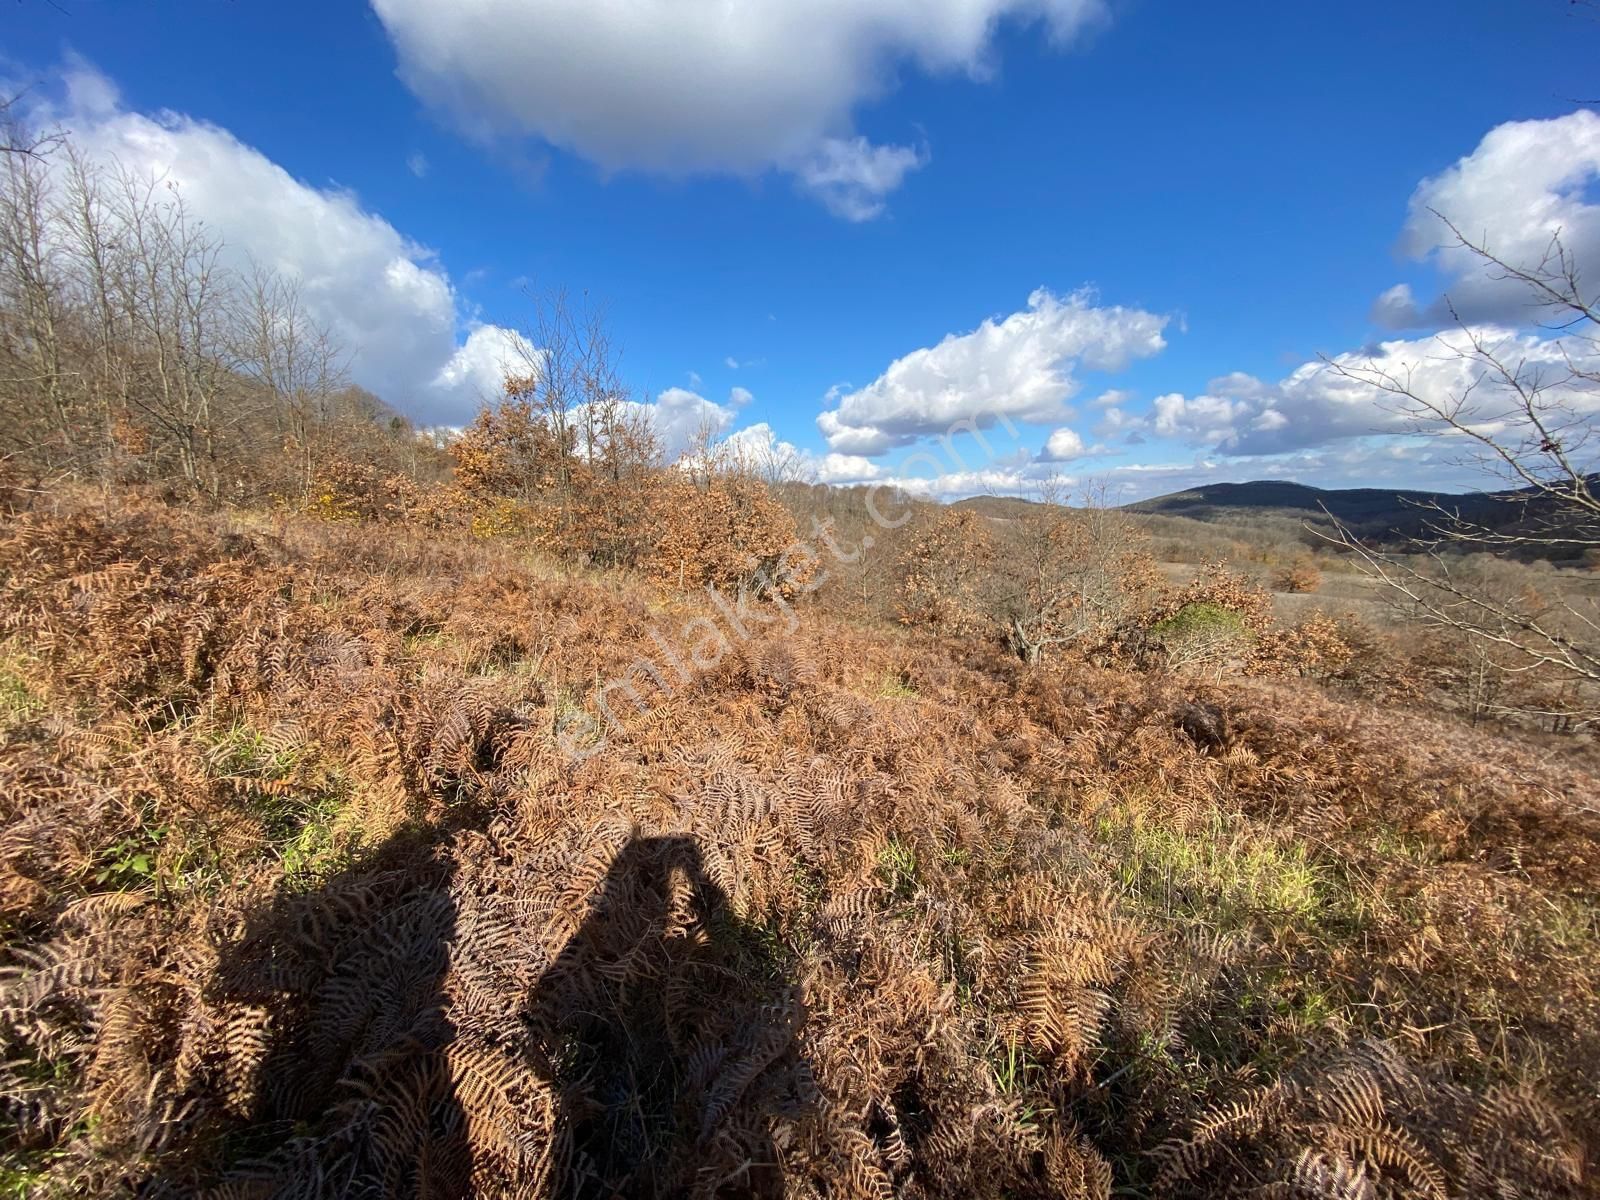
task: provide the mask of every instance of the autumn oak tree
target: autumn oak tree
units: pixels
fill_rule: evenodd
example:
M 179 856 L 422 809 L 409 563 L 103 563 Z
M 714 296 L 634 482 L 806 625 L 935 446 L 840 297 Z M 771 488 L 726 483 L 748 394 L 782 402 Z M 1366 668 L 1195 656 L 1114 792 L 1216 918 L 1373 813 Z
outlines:
M 953 636 L 970 636 L 983 630 L 989 622 L 988 604 L 989 572 L 995 556 L 994 545 L 984 519 L 971 509 L 951 508 L 940 512 L 926 531 L 915 537 L 900 559 L 896 612 L 902 624 L 924 627 Z
M 1146 606 L 1158 577 L 1143 534 L 1129 518 L 1112 508 L 1101 493 L 1090 490 L 1082 507 L 1068 508 L 1066 484 L 1048 479 L 1040 487 L 1041 503 L 1018 520 L 1012 550 L 996 573 L 993 610 L 1010 648 L 1027 663 L 1037 663 L 1053 648 L 1090 645 L 1103 641 Z

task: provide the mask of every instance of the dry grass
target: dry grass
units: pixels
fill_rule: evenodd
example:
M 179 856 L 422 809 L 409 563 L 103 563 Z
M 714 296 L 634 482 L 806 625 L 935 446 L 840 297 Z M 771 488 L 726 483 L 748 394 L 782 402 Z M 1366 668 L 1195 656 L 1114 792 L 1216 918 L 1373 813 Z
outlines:
M 1068 665 L 1030 671 L 983 648 L 861 629 L 806 611 L 797 630 L 735 637 L 715 611 L 618 575 L 565 576 L 502 545 L 298 522 L 221 525 L 157 509 L 72 510 L 0 528 L 0 805 L 5 1187 L 18 1194 L 784 1196 L 1576 1196 L 1596 1194 L 1600 843 L 1596 776 L 1537 749 L 1271 682 L 1210 686 Z M 722 621 L 730 650 L 623 720 L 602 742 L 586 722 L 596 690 L 697 615 Z M 1193 702 L 1217 705 L 1227 734 L 1202 749 L 1174 718 Z

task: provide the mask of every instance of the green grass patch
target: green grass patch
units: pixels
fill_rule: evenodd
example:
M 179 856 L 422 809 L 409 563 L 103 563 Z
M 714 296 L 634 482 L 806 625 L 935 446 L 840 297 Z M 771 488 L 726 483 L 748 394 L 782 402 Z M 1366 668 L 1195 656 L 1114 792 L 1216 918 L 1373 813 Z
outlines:
M 209 745 L 206 756 L 208 763 L 218 775 L 234 777 L 256 777 L 273 780 L 282 779 L 292 774 L 300 764 L 304 753 L 302 749 L 274 748 L 262 731 L 240 722 L 205 738 Z
M 1440 855 L 1422 838 L 1388 826 L 1380 826 L 1372 832 L 1372 849 L 1375 854 L 1389 859 L 1402 861 L 1418 866 L 1434 866 L 1440 861 Z
M 1579 956 L 1600 957 L 1600 908 L 1588 900 L 1563 896 L 1546 896 L 1544 908 L 1536 906 L 1530 914 L 1544 936 L 1559 950 Z
M 276 745 L 268 735 L 241 721 L 202 739 L 209 744 L 204 754 L 210 770 L 239 789 L 240 802 L 261 822 L 269 853 L 279 858 L 288 877 L 312 879 L 337 869 L 348 860 L 348 838 L 339 836 L 336 823 L 349 798 L 349 784 L 339 773 L 315 758 L 315 747 L 306 744 Z
M 402 641 L 403 648 L 408 653 L 413 654 L 436 651 L 446 643 L 446 636 L 442 628 L 436 626 L 403 636 Z
M 0 728 L 6 728 L 26 722 L 45 708 L 44 702 L 34 695 L 21 675 L 11 663 L 0 659 Z
M 892 837 L 878 856 L 877 873 L 897 900 L 908 900 L 915 894 L 918 885 L 917 862 L 914 848 Z
M 277 840 L 284 872 L 293 879 L 316 879 L 335 872 L 349 861 L 350 849 L 336 831 L 336 820 L 344 805 L 343 797 L 329 794 L 302 801 L 295 810 L 282 813 L 280 819 L 284 821 L 285 836 Z
M 1008 1038 L 1004 1040 L 997 1039 L 991 1043 L 987 1059 L 997 1088 L 1004 1096 L 1017 1097 L 1030 1090 L 1046 1072 L 1043 1064 L 1015 1039 Z
M 1220 812 L 1199 830 L 1185 830 L 1159 823 L 1146 813 L 1123 814 L 1100 818 L 1095 833 L 1116 853 L 1115 871 L 1122 888 L 1139 906 L 1169 915 L 1207 919 L 1220 928 L 1237 928 L 1262 918 L 1271 923 L 1310 927 L 1349 909 L 1348 897 L 1339 895 L 1330 872 L 1311 858 L 1304 844 L 1287 844 L 1258 834 L 1245 825 L 1233 826 Z
M 312 795 L 265 793 L 251 798 L 250 809 L 261 821 L 267 836 L 273 846 L 279 848 L 287 863 L 292 855 L 310 853 L 318 843 L 330 840 L 333 822 L 342 808 L 344 801 L 341 795 L 326 793 Z
M 36 1200 L 51 1193 L 53 1181 L 48 1169 L 52 1162 L 66 1157 L 67 1150 L 53 1148 L 47 1150 L 0 1155 L 0 1200 Z M 58 1189 L 54 1194 L 62 1194 Z
M 1161 640 L 1184 641 L 1202 638 L 1245 638 L 1248 630 L 1241 616 L 1236 612 L 1211 603 L 1198 602 L 1186 604 L 1171 615 L 1151 626 L 1148 633 Z
M 881 681 L 878 690 L 878 695 L 887 698 L 914 698 L 919 694 L 914 686 L 901 675 L 893 673 L 887 673 Z
M 146 826 L 102 851 L 98 859 L 98 868 L 92 878 L 97 886 L 115 891 L 131 890 L 157 882 L 157 856 L 168 832 L 165 826 Z
M 1050 1072 L 1044 1064 L 1016 1040 L 1008 1039 L 991 1042 L 986 1058 L 997 1088 L 1002 1095 L 1019 1103 L 1016 1112 L 1018 1123 L 1026 1129 L 1036 1128 L 1042 1118 L 1051 1114 L 1054 1110 L 1031 1102 L 1030 1098 L 1038 1096 L 1047 1082 Z

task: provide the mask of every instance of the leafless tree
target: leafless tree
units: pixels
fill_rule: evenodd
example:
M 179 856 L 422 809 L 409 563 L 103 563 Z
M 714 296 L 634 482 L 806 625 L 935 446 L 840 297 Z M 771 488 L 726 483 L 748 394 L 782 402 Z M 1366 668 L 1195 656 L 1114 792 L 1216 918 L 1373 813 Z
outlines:
M 242 373 L 260 384 L 281 444 L 295 456 L 298 464 L 296 487 L 302 498 L 309 496 L 318 466 L 327 449 L 335 399 L 348 384 L 344 356 L 330 332 L 311 317 L 302 301 L 298 282 L 256 265 L 241 282 L 234 356 Z
M 1456 320 L 1462 337 L 1442 344 L 1466 366 L 1467 383 L 1442 395 L 1420 384 L 1410 372 L 1330 361 L 1331 369 L 1382 392 L 1412 423 L 1415 432 L 1461 446 L 1464 457 L 1505 486 L 1494 518 L 1436 503 L 1424 505 L 1425 533 L 1402 552 L 1370 544 L 1341 526 L 1336 536 L 1364 568 L 1426 623 L 1494 649 L 1501 670 L 1587 696 L 1586 723 L 1600 718 L 1600 599 L 1560 585 L 1508 595 L 1505 590 L 1486 587 L 1463 564 L 1466 551 L 1565 557 L 1600 554 L 1600 320 L 1600 297 L 1582 277 L 1574 253 L 1557 234 L 1536 263 L 1513 263 L 1498 255 L 1484 239 L 1471 239 L 1440 215 L 1459 246 L 1474 255 L 1493 279 L 1525 287 L 1559 353 L 1531 357 L 1522 338 Z
M 65 176 L 54 214 L 67 257 L 67 288 L 75 298 L 84 344 L 84 376 L 88 414 L 97 436 L 93 454 L 104 486 L 118 467 L 114 429 L 127 412 L 133 368 L 127 352 L 132 342 L 126 307 L 122 300 L 129 292 L 128 271 L 131 263 L 106 196 L 103 173 L 76 147 L 69 143 L 64 146 Z
M 807 476 L 807 465 L 800 450 L 791 444 L 780 441 L 774 435 L 753 449 L 751 455 L 753 472 L 771 488 L 780 488 L 784 485 L 804 481 Z
M 0 412 L 0 461 L 12 483 L 32 492 L 59 478 L 100 484 L 149 481 L 207 503 L 273 495 L 307 497 L 312 479 L 325 463 L 348 455 L 389 462 L 397 451 L 423 452 L 406 423 L 375 399 L 346 386 L 343 351 L 314 319 L 293 281 L 260 267 L 238 272 L 221 242 L 187 207 L 176 184 L 90 158 L 67 139 L 39 155 L 0 156 Z
M 57 145 L 63 139 L 57 134 L 39 134 L 22 119 L 17 111 L 18 104 L 24 93 L 15 93 L 0 100 L 0 155 L 15 157 L 39 157 Z
M 742 470 L 744 465 L 735 455 L 722 436 L 723 425 L 708 413 L 702 416 L 691 433 L 675 464 L 699 490 L 705 491 L 717 475 Z
M 1040 505 L 1017 520 L 1012 549 L 996 570 L 994 607 L 1012 650 L 1029 663 L 1038 663 L 1052 647 L 1088 643 L 1107 636 L 1137 605 L 1146 590 L 1145 568 L 1148 561 L 1140 531 L 1107 500 L 1103 489 L 1088 488 L 1079 507 L 1068 508 L 1069 490 L 1065 481 L 1055 477 L 1040 484 Z
M 135 337 L 145 350 L 147 381 L 131 395 L 132 403 L 160 430 L 176 454 L 180 475 L 194 497 L 219 498 L 218 456 L 225 389 L 235 382 L 236 348 L 229 321 L 234 278 L 221 261 L 222 243 L 188 210 L 176 185 L 123 170 L 114 180 L 112 207 L 130 256 L 123 299 Z
M 570 501 L 573 488 L 572 469 L 574 462 L 583 461 L 599 444 L 605 400 L 621 396 L 622 392 L 604 309 L 584 296 L 575 299 L 561 288 L 535 298 L 532 321 L 516 349 L 520 360 L 511 389 L 530 399 L 534 413 L 554 438 L 562 452 L 556 468 L 556 490 L 563 504 Z M 594 401 L 602 402 L 600 409 L 590 407 Z
M 0 165 L 0 304 L 6 343 L 11 352 L 7 356 L 6 386 L 31 402 L 12 407 L 11 453 L 31 453 L 45 466 L 58 469 L 68 464 L 71 454 L 73 423 L 64 366 L 65 353 L 66 299 L 62 285 L 62 252 L 52 235 L 47 165 L 38 157 L 6 156 Z

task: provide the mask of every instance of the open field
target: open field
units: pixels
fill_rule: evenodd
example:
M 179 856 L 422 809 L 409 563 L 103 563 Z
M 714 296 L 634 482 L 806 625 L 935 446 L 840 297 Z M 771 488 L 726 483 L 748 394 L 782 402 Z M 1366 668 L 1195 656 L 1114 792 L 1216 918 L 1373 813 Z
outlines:
M 1030 668 L 988 646 L 847 621 L 811 605 L 744 615 L 622 572 L 559 571 L 506 541 L 387 528 L 68 502 L 0 526 L 4 979 L 5 1187 L 13 1194 L 413 1195 L 1168 1196 L 1595 1196 L 1600 1038 L 1600 776 L 1580 743 L 1561 753 L 1443 720 L 1338 700 L 1303 680 L 1203 682 L 1063 661 Z

